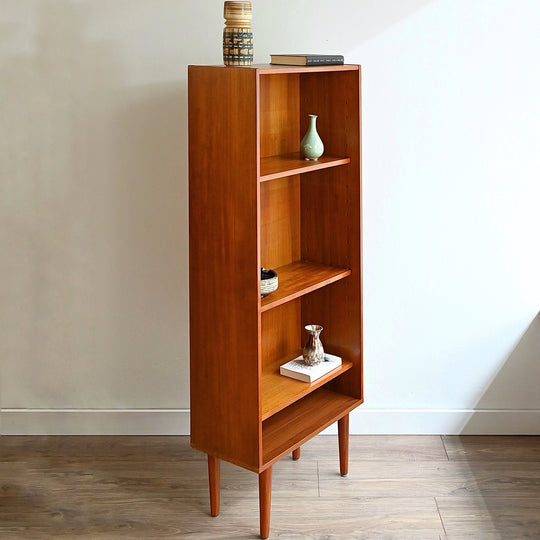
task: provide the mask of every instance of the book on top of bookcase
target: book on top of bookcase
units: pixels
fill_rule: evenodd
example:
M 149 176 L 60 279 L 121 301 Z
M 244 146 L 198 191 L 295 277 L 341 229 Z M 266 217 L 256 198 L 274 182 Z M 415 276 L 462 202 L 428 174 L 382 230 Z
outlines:
M 314 54 L 271 54 L 271 64 L 298 65 L 312 66 L 327 65 L 344 65 L 344 59 L 343 55 L 327 54 L 328 55 Z

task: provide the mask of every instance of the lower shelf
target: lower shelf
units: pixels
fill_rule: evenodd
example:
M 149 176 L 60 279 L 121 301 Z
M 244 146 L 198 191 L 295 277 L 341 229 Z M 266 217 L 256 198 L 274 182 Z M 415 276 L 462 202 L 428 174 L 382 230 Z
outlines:
M 299 446 L 348 413 L 361 403 L 362 400 L 320 388 L 269 418 L 263 422 L 263 466 L 270 465 Z
M 265 420 L 288 406 L 295 401 L 310 393 L 315 389 L 325 384 L 353 367 L 352 361 L 343 360 L 342 364 L 324 375 L 312 383 L 300 381 L 280 374 L 280 366 L 302 354 L 302 350 L 298 349 L 286 357 L 282 358 L 272 365 L 264 367 L 262 373 L 262 419 Z

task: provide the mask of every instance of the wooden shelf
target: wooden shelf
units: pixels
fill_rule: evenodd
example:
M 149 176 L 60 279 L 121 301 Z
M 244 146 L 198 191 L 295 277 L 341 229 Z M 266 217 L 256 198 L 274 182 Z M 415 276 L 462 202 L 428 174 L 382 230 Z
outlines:
M 275 269 L 278 275 L 279 285 L 276 291 L 261 299 L 260 312 L 268 310 L 313 291 L 351 275 L 351 270 L 342 268 L 338 268 L 310 262 L 306 261 L 299 261 Z
M 361 403 L 361 400 L 321 388 L 319 388 L 307 396 L 274 415 L 263 422 L 263 462 L 265 468 L 275 462 L 348 413 Z
M 336 166 L 344 165 L 350 163 L 350 158 L 346 157 L 341 158 L 323 155 L 318 160 L 314 161 L 307 160 L 301 157 L 300 152 L 296 152 L 284 155 L 278 155 L 262 158 L 260 165 L 260 180 L 261 182 L 298 174 L 310 172 Z
M 354 64 L 324 65 L 307 66 L 299 65 L 271 64 L 254 64 L 247 66 L 226 66 L 220 63 L 219 65 L 205 66 L 215 70 L 229 71 L 236 70 L 243 71 L 250 70 L 257 73 L 262 76 L 288 73 L 291 74 L 308 74 L 326 72 L 351 71 L 359 72 L 359 66 Z
M 280 374 L 280 366 L 302 354 L 301 348 L 283 358 L 271 365 L 263 368 L 261 379 L 262 395 L 262 421 L 266 419 L 313 391 L 331 380 L 345 372 L 353 366 L 352 362 L 343 360 L 342 364 L 318 379 L 312 383 L 300 381 Z
M 254 69 L 261 75 L 267 75 L 287 73 L 309 74 L 319 72 L 326 72 L 330 71 L 334 72 L 341 71 L 359 71 L 359 66 L 353 64 L 333 65 L 309 66 L 288 65 L 276 64 L 254 64 L 250 67 Z M 243 65 L 240 69 L 246 69 Z M 227 66 L 226 69 L 231 67 Z

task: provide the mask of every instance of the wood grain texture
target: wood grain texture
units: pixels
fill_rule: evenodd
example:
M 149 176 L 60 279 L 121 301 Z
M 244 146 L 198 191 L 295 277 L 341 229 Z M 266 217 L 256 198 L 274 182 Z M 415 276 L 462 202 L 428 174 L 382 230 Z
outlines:
M 307 67 L 303 66 L 293 66 L 270 64 L 256 64 L 251 67 L 259 70 L 262 76 L 275 74 L 290 73 L 306 74 L 318 72 L 339 71 L 359 71 L 359 65 L 348 64 L 329 66 L 311 66 Z
M 259 77 L 260 142 L 260 157 L 264 158 L 277 155 L 288 154 L 299 150 L 300 133 L 299 128 L 299 117 L 298 113 L 300 96 L 299 91 L 298 75 L 283 72 L 269 77 Z
M 389 461 L 393 462 L 412 461 L 448 461 L 444 446 L 439 435 L 402 435 L 398 436 L 388 435 L 356 435 L 350 436 L 349 445 L 349 460 L 364 462 L 369 461 Z M 303 446 L 303 455 L 308 458 L 323 460 L 336 460 L 335 444 L 336 435 L 321 435 L 311 440 Z
M 92 436 L 51 436 L 0 436 L 0 462 L 14 461 L 21 462 L 43 458 L 48 463 L 58 463 L 67 464 L 71 462 L 100 461 L 116 460 L 161 462 L 170 461 L 203 461 L 207 459 L 206 455 L 190 447 L 189 437 L 185 436 L 104 436 L 100 435 Z
M 505 497 L 483 497 L 477 496 L 437 497 L 437 505 L 444 524 L 445 530 L 448 536 L 455 539 L 475 538 L 498 539 L 540 539 L 540 498 L 538 494 L 533 497 L 525 497 L 515 500 L 511 500 Z
M 271 502 L 272 480 L 272 467 L 270 467 L 259 474 L 259 504 L 260 526 L 260 537 L 264 539 L 268 538 L 270 533 L 270 522 Z
M 274 309 L 266 311 L 261 315 L 261 350 L 262 360 L 261 383 L 261 394 L 264 393 L 263 381 L 264 373 L 280 359 L 291 354 L 291 351 L 297 351 L 301 346 L 301 304 L 299 300 L 295 300 L 281 305 Z M 261 395 L 261 412 L 266 409 L 264 403 L 268 396 Z
M 190 337 L 191 427 L 192 446 L 204 452 L 257 471 L 259 460 L 259 436 L 258 357 L 259 353 L 258 228 L 257 87 L 256 72 L 240 68 L 214 69 L 201 66 L 188 66 L 189 139 L 190 279 Z M 238 407 L 238 395 L 242 396 L 242 407 Z
M 304 260 L 295 262 L 275 269 L 278 273 L 279 283 L 278 289 L 261 300 L 261 310 L 262 312 L 276 307 L 291 300 L 307 294 L 344 278 L 348 277 L 351 273 L 349 269 L 333 267 Z
M 220 461 L 219 459 L 209 455 L 208 458 L 208 474 L 209 482 L 210 504 L 210 512 L 213 517 L 218 516 L 220 511 Z
M 348 157 L 341 158 L 324 155 L 315 161 L 308 161 L 301 157 L 300 152 L 294 152 L 289 154 L 272 156 L 261 159 L 260 174 L 260 181 L 263 182 L 271 180 L 323 169 L 347 164 L 351 161 Z
M 540 436 L 444 436 L 442 438 L 449 460 L 482 461 L 532 461 L 536 462 L 540 461 Z
M 300 184 L 298 175 L 264 183 L 260 187 L 260 237 L 261 265 L 267 268 L 276 269 L 300 259 Z M 281 288 L 284 276 L 278 275 Z
M 318 433 L 344 416 L 358 405 L 358 400 L 320 388 L 269 418 L 263 422 L 263 460 L 264 466 L 270 465 L 310 439 L 313 435 Z
M 348 414 L 338 420 L 338 443 L 339 451 L 340 473 L 342 477 L 346 477 L 348 474 L 349 450 L 349 416 Z
M 351 460 L 349 464 L 349 477 L 355 480 L 349 484 L 340 482 L 340 478 L 329 472 L 330 467 L 321 467 L 320 478 L 321 495 L 327 490 L 337 498 L 353 496 L 358 486 L 362 485 L 362 496 L 381 497 L 390 490 L 394 490 L 396 496 L 404 497 L 437 496 L 472 496 L 487 497 L 528 498 L 537 496 L 540 492 L 540 463 L 517 463 L 507 464 L 498 462 L 420 462 L 363 462 Z M 335 460 L 335 469 L 339 463 Z
M 531 449 L 537 444 L 531 437 L 484 437 L 479 459 L 453 461 L 447 459 L 439 436 L 350 436 L 350 473 L 348 478 L 339 478 L 336 436 L 321 435 L 304 445 L 301 460 L 284 459 L 273 465 L 272 532 L 276 538 L 344 538 L 406 540 L 430 539 L 469 540 L 535 539 L 540 537 L 540 501 L 537 481 L 540 462 L 532 459 Z M 214 520 L 209 515 L 205 455 L 189 449 L 189 437 L 84 437 L 24 437 L 0 436 L 0 538 L 9 540 L 70 538 L 93 539 L 159 538 L 197 538 L 206 539 L 255 538 L 258 528 L 258 475 L 225 462 L 221 466 L 221 516 Z M 479 445 L 478 437 L 462 438 L 462 444 Z M 507 452 L 511 459 L 501 459 L 501 452 Z
M 289 377 L 282 376 L 279 371 L 280 365 L 295 358 L 303 352 L 299 349 L 294 352 L 282 358 L 273 364 L 266 366 L 263 370 L 261 381 L 262 403 L 262 418 L 264 420 L 338 376 L 352 368 L 352 363 L 345 360 L 341 365 L 323 376 L 312 383 L 299 381 Z

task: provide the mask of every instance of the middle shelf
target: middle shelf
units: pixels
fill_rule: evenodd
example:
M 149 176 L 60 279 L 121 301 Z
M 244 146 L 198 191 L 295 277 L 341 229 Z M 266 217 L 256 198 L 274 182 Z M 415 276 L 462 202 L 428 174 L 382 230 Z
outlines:
M 263 312 L 276 307 L 284 303 L 294 299 L 344 278 L 351 274 L 351 269 L 339 268 L 306 261 L 298 261 L 273 269 L 278 273 L 279 286 L 276 291 L 261 299 L 261 306 L 260 311 Z

